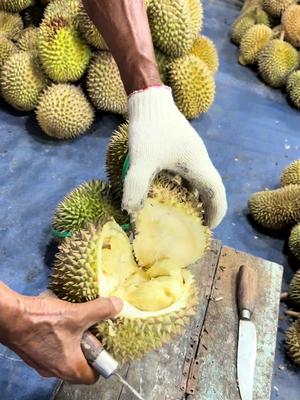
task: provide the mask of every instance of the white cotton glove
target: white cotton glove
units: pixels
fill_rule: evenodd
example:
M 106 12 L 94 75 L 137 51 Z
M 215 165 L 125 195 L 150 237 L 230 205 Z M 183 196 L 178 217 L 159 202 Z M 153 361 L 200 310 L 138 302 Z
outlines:
M 122 207 L 132 214 L 141 208 L 144 200 L 147 195 L 152 181 L 156 174 L 163 170 L 173 171 L 189 181 L 193 188 L 197 189 L 205 207 L 206 222 L 210 228 L 214 228 L 221 222 L 227 210 L 227 206 L 225 189 L 220 176 L 210 159 L 203 141 L 175 105 L 170 88 L 162 86 L 160 87 L 153 87 L 140 92 L 136 92 L 129 96 L 128 105 L 129 127 L 129 147 L 130 167 L 125 180 Z

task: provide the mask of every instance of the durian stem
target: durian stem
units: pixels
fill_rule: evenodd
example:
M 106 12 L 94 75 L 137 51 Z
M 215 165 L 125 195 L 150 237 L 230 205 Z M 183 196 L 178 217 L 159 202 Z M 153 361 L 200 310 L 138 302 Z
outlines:
M 280 25 L 278 25 L 274 27 L 273 30 L 273 35 L 274 37 L 278 37 L 282 32 L 282 26 Z
M 247 12 L 250 8 L 254 8 L 257 7 L 256 10 L 262 7 L 262 0 L 245 0 L 241 11 L 241 15 Z
M 285 313 L 285 315 L 295 318 L 296 318 L 300 317 L 300 312 L 298 312 L 290 310 L 286 310 Z
M 283 29 L 280 33 L 280 35 L 279 39 L 283 41 L 285 36 L 285 33 Z

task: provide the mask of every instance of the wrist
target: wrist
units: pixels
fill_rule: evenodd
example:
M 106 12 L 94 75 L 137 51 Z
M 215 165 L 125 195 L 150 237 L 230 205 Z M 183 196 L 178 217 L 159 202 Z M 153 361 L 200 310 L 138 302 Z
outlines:
M 22 296 L 7 287 L 4 283 L 0 281 L 0 342 L 6 344 L 10 342 L 13 330 L 13 327 L 19 319 L 22 314 Z

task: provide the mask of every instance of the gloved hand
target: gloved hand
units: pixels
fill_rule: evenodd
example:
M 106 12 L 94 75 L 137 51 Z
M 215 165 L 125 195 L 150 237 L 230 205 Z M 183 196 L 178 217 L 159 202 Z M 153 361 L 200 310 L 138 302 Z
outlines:
M 153 177 L 162 170 L 169 170 L 177 173 L 189 181 L 192 186 L 198 190 L 205 209 L 206 221 L 209 227 L 214 228 L 222 221 L 227 209 L 227 205 L 225 189 L 220 176 L 210 159 L 203 141 L 178 109 L 173 100 L 170 88 L 163 86 L 150 88 L 140 92 L 136 92 L 129 96 L 128 105 L 129 127 L 129 147 L 130 167 L 125 180 L 122 207 L 132 214 L 140 209 L 149 190 Z

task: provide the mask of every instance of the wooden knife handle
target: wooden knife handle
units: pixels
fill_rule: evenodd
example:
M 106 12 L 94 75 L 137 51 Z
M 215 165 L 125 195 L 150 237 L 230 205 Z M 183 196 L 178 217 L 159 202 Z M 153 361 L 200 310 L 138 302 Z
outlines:
M 239 270 L 237 281 L 237 295 L 239 315 L 241 319 L 250 320 L 254 310 L 256 298 L 257 278 L 255 270 L 244 265 L 242 265 Z

